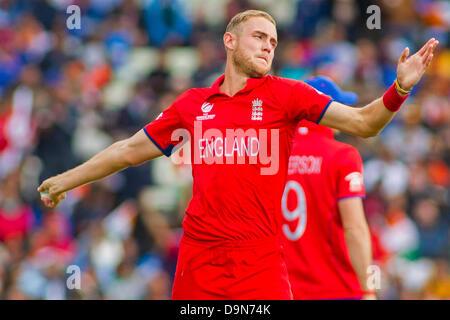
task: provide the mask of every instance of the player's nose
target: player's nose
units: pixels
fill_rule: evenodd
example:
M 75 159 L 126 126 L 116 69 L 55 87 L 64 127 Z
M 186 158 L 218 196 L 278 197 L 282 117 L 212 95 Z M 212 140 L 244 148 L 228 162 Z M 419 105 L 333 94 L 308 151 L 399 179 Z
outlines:
M 271 53 L 272 47 L 270 43 L 271 42 L 263 42 L 262 50 L 265 52 L 267 52 L 269 54 Z
M 272 44 L 271 44 L 269 39 L 266 39 L 268 40 L 262 42 L 262 49 L 263 51 L 269 53 L 269 55 L 272 49 Z

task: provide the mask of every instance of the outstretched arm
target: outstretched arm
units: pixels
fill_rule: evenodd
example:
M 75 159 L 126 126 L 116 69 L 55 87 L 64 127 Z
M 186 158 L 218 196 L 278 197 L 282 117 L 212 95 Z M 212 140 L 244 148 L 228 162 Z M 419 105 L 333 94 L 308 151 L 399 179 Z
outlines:
M 52 208 L 56 207 L 66 196 L 65 192 L 85 184 L 87 184 L 103 178 L 128 167 L 138 165 L 146 161 L 153 159 L 162 155 L 162 153 L 148 138 L 142 129 L 130 138 L 116 142 L 84 163 L 70 170 L 46 180 L 39 186 L 38 191 L 48 193 L 48 199 L 41 198 L 45 205 Z
M 379 98 L 362 108 L 355 108 L 333 101 L 328 108 L 319 124 L 337 129 L 355 135 L 363 137 L 368 137 L 377 135 L 389 122 L 395 114 L 395 112 L 388 110 L 392 107 L 385 105 L 386 99 Z M 416 53 L 408 58 L 409 52 L 409 48 L 405 48 L 401 56 L 398 61 L 397 70 L 397 78 L 400 88 L 406 91 L 410 91 L 415 84 L 417 84 L 430 64 L 433 57 L 433 52 L 439 42 L 432 38 Z M 397 90 L 397 94 L 402 97 L 407 95 Z
M 346 242 L 351 262 L 360 282 L 362 288 L 364 292 L 364 299 L 376 299 L 375 293 L 369 293 L 369 289 L 367 283 L 368 275 L 367 271 L 372 262 L 372 253 L 370 233 L 365 216 L 362 201 L 358 196 L 339 200 L 338 205 L 345 234 Z

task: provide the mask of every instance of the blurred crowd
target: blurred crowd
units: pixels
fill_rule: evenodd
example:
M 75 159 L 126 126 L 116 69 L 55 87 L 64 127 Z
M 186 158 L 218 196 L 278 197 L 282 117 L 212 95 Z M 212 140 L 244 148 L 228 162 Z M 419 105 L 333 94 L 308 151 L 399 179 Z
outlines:
M 225 54 L 221 37 L 232 15 L 249 8 L 266 10 L 276 18 L 279 37 L 272 74 L 297 79 L 319 74 L 329 76 L 346 89 L 359 93 L 358 108 L 380 96 L 395 79 L 397 59 L 406 45 L 413 53 L 432 36 L 440 41 L 432 65 L 394 120 L 376 138 L 362 139 L 341 134 L 336 138 L 358 147 L 364 162 L 364 176 L 367 194 L 364 204 L 372 235 L 375 263 L 381 268 L 380 299 L 450 299 L 449 195 L 450 131 L 450 3 L 446 1 L 419 0 L 371 1 L 341 0 L 207 0 L 1 0 L 0 5 L 0 299 L 169 299 L 184 212 L 191 195 L 192 176 L 188 165 L 175 165 L 168 158 L 162 157 L 138 167 L 133 167 L 95 183 L 72 190 L 57 209 L 43 207 L 36 189 L 43 180 L 80 164 L 115 141 L 131 136 L 171 104 L 178 95 L 189 88 L 209 86 L 224 70 Z M 367 29 L 367 6 L 377 4 L 381 10 L 381 29 Z M 81 28 L 70 30 L 66 25 L 68 5 L 81 7 Z M 78 270 L 82 288 L 70 287 Z M 72 264 L 79 269 L 67 271 Z

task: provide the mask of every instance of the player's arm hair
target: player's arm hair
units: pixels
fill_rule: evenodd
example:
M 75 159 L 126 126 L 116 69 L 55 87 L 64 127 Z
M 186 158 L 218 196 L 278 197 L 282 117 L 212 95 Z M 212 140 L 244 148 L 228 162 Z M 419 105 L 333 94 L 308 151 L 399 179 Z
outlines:
M 372 252 L 370 232 L 365 216 L 363 206 L 362 199 L 358 197 L 350 197 L 338 201 L 338 205 L 345 234 L 345 238 L 352 265 L 359 279 L 363 291 L 368 291 L 367 284 L 367 280 L 368 276 L 367 269 L 372 263 Z
M 162 155 L 162 153 L 146 135 L 144 131 L 140 130 L 131 137 L 114 143 L 107 148 L 100 152 L 84 163 L 74 168 L 56 176 L 48 179 L 39 187 L 39 191 L 47 189 L 53 198 L 62 193 L 83 185 L 99 180 L 121 170 L 131 166 L 135 166 Z
M 391 121 L 395 114 L 395 112 L 390 111 L 384 106 L 382 98 L 379 98 L 361 108 L 356 108 L 345 105 L 335 101 L 331 102 L 323 117 L 320 122 L 321 125 L 334 128 L 350 134 L 359 136 L 365 138 L 378 135 L 385 126 Z

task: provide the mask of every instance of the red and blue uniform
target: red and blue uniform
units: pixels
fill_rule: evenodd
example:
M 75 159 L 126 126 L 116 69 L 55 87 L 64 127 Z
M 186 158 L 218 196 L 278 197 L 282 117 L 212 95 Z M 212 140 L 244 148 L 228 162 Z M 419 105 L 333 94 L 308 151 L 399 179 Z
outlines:
M 282 198 L 282 209 L 283 221 L 282 230 L 286 261 L 294 299 L 358 299 L 362 297 L 362 289 L 350 259 L 346 244 L 344 232 L 337 201 L 350 197 L 365 197 L 362 160 L 358 151 L 353 147 L 335 140 L 331 129 L 308 121 L 301 121 L 296 129 L 291 156 L 289 160 L 288 175 L 285 191 Z M 339 102 L 355 103 L 356 95 L 349 92 L 343 92 L 331 81 L 322 77 L 317 77 L 311 82 L 312 86 L 328 94 Z
M 281 224 L 280 201 L 284 189 L 289 156 L 292 145 L 292 139 L 298 122 L 304 118 L 318 123 L 332 100 L 329 96 L 322 94 L 303 82 L 269 76 L 248 79 L 246 87 L 231 97 L 219 91 L 219 87 L 224 79 L 224 75 L 217 79 L 211 88 L 192 88 L 177 98 L 174 103 L 153 121 L 144 127 L 146 134 L 165 155 L 170 156 L 175 146 L 179 143 L 176 131 L 182 128 L 190 137 L 193 184 L 193 196 L 187 209 L 183 224 L 184 234 L 181 244 L 172 297 L 178 299 L 289 299 L 291 294 L 281 250 L 279 233 Z

